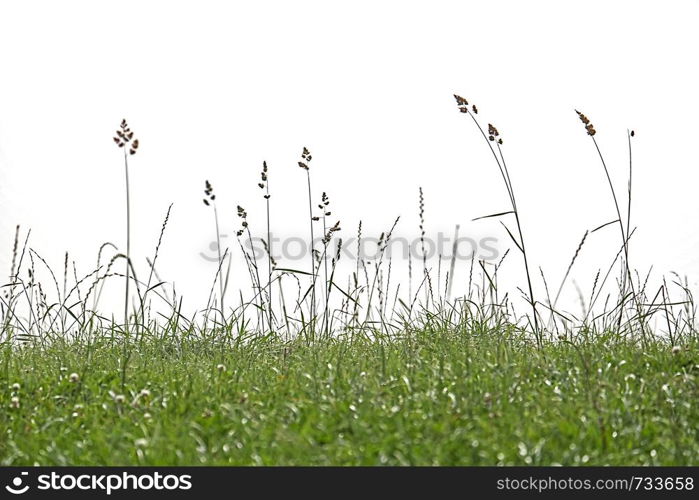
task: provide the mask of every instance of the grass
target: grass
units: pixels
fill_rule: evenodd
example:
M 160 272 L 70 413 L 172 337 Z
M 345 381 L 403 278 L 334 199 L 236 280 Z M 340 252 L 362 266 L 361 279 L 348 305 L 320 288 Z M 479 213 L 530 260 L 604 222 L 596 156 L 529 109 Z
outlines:
M 117 146 L 123 150 L 125 177 L 126 209 L 126 223 L 125 286 L 124 317 L 124 323 L 128 326 L 129 316 L 129 302 L 130 300 L 129 287 L 131 280 L 131 255 L 130 251 L 131 243 L 131 221 L 130 198 L 129 166 L 128 161 L 128 156 L 133 155 L 137 152 L 139 143 L 138 139 L 134 139 L 134 135 L 127 123 L 125 119 L 123 119 L 113 139 Z M 128 145 L 128 155 L 126 149 Z
M 582 344 L 552 343 L 539 348 L 513 331 L 470 331 L 426 325 L 424 329 L 390 341 L 343 337 L 311 344 L 257 337 L 231 347 L 192 338 L 146 339 L 134 347 L 124 389 L 118 376 L 122 346 L 105 338 L 88 344 L 57 342 L 45 348 L 3 349 L 0 355 L 1 368 L 0 461 L 2 465 L 132 464 L 137 465 L 193 464 L 288 465 L 594 465 L 666 465 L 699 463 L 699 386 L 695 344 L 676 353 L 660 342 L 644 349 L 606 336 Z M 18 397 L 19 407 L 12 408 L 11 397 Z
M 17 226 L 13 245 L 10 278 L 0 298 L 0 465 L 160 465 L 221 464 L 309 465 L 689 465 L 699 463 L 699 342 L 694 298 L 686 280 L 675 275 L 664 278 L 658 290 L 649 289 L 649 277 L 632 273 L 629 262 L 632 164 L 630 131 L 626 215 L 588 117 L 578 113 L 599 155 L 611 192 L 617 218 L 584 232 L 552 301 L 540 267 L 545 300 L 535 299 L 533 273 L 499 131 L 490 123 L 486 132 L 478 120 L 476 106 L 455 95 L 459 112 L 469 114 L 493 155 L 509 196 L 509 210 L 479 218 L 504 218 L 503 229 L 522 256 L 526 285 L 517 289 L 529 313 L 516 314 L 514 299 L 497 282 L 509 249 L 494 263 L 470 259 L 466 293 L 451 299 L 455 260 L 443 274 L 441 254 L 435 270 L 425 256 L 426 196 L 420 187 L 418 205 L 422 274 L 413 287 L 412 253 L 408 257 L 408 286 L 401 287 L 389 248 L 400 217 L 378 237 L 378 254 L 372 259 L 361 256 L 362 222 L 357 229 L 357 256 L 345 286 L 338 272 L 341 253 L 340 222 L 332 222 L 328 195 L 314 196 L 310 175 L 311 153 L 304 147 L 298 166 L 307 171 L 302 200 L 308 205 L 310 271 L 276 265 L 271 252 L 272 217 L 267 163 L 260 174 L 265 214 L 266 257 L 257 258 L 247 212 L 241 205 L 228 213 L 241 223 L 236 235 L 250 277 L 250 288 L 234 275 L 240 295 L 224 302 L 230 277 L 231 249 L 220 247 L 219 217 L 226 202 L 215 196 L 210 182 L 205 182 L 204 205 L 213 206 L 218 252 L 207 305 L 190 317 L 182 315 L 182 298 L 172 284 L 159 277 L 156 267 L 173 206 L 167 210 L 144 283 L 136 278 L 137 257 L 130 254 L 128 159 L 139 146 L 124 120 L 114 140 L 123 150 L 127 193 L 125 255 L 112 242 L 100 245 L 95 269 L 81 277 L 65 255 L 63 284 Z M 590 290 L 579 290 L 582 314 L 557 309 L 557 302 L 587 241 L 599 231 L 618 224 L 623 239 L 605 273 L 601 266 Z M 104 283 L 123 279 L 126 283 L 123 324 L 99 309 Z M 127 260 L 124 275 L 113 271 L 118 258 Z

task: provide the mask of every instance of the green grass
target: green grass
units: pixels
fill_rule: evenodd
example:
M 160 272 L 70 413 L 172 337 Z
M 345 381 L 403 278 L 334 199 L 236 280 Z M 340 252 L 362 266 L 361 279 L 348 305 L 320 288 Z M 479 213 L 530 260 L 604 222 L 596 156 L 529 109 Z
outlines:
M 308 186 L 310 271 L 277 266 L 268 250 L 271 243 L 269 170 L 264 162 L 261 177 L 266 220 L 266 258 L 259 259 L 242 245 L 254 239 L 244 207 L 237 205 L 239 246 L 249 274 L 230 275 L 232 247 L 218 250 L 217 268 L 205 307 L 186 318 L 173 282 L 161 280 L 155 268 L 171 214 L 168 208 L 146 273 L 147 281 L 138 281 L 127 230 L 125 255 L 111 242 L 100 245 L 96 267 L 81 278 L 66 252 L 62 273 L 55 273 L 16 226 L 9 281 L 0 288 L 0 465 L 409 465 L 690 465 L 699 463 L 699 374 L 697 305 L 687 279 L 672 274 L 656 289 L 628 263 L 632 191 L 632 130 L 627 135 L 629 151 L 627 200 L 620 198 L 588 117 L 578 113 L 599 156 L 618 218 L 585 232 L 558 287 L 550 290 L 543 271 L 531 272 L 514 192 L 498 129 L 488 122 L 487 132 L 476 117 L 476 106 L 455 95 L 459 111 L 469 115 L 491 152 L 508 194 L 507 210 L 475 219 L 498 218 L 513 245 L 495 262 L 470 260 L 466 293 L 451 300 L 450 286 L 456 281 L 454 258 L 447 274 L 440 255 L 436 270 L 425 254 L 425 196 L 419 188 L 419 224 L 422 259 L 408 260 L 408 284 L 401 284 L 387 248 L 400 217 L 378 239 L 379 254 L 372 259 L 357 253 L 347 280 L 335 272 L 342 253 L 333 239 L 341 224 L 332 222 L 327 195 L 312 192 L 309 172 L 310 152 L 304 147 L 301 159 Z M 621 238 L 608 264 L 601 264 L 589 290 L 578 289 L 582 314 L 559 310 L 556 303 L 589 236 L 618 223 Z M 514 294 L 498 285 L 498 273 L 510 249 L 520 254 L 526 284 Z M 124 279 L 124 323 L 98 307 L 105 282 Z M 125 150 L 127 229 L 129 225 L 128 154 L 135 154 L 138 144 L 124 120 L 114 141 Z M 220 243 L 218 212 L 211 182 L 205 181 L 204 204 L 214 206 L 216 241 Z M 514 312 L 522 299 L 528 306 L 525 316 Z M 116 261 L 127 261 L 126 273 L 115 272 Z M 363 236 L 361 221 L 357 229 L 357 249 Z M 232 297 L 224 302 L 230 279 Z
M 45 347 L 5 348 L 0 349 L 0 434 L 0 464 L 5 465 L 156 465 L 237 464 L 292 465 L 516 465 L 683 465 L 699 463 L 699 369 L 696 344 L 685 345 L 679 353 L 659 340 L 642 347 L 604 335 L 578 344 L 565 342 L 547 343 L 540 349 L 518 337 L 515 328 L 477 333 L 457 329 L 441 330 L 428 327 L 403 338 L 379 341 L 345 337 L 310 344 L 257 338 L 231 345 L 185 337 L 142 341 L 128 346 L 106 339 L 87 344 L 56 341 Z M 69 380 L 72 372 L 79 374 L 79 382 Z

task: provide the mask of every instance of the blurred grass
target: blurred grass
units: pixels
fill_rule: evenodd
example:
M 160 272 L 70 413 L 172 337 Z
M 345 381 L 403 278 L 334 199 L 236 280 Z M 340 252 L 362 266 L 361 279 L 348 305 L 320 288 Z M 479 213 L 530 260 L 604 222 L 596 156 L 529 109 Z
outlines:
M 58 341 L 44 347 L 0 349 L 0 465 L 144 465 L 253 464 L 276 465 L 513 465 L 687 465 L 699 463 L 699 362 L 696 343 L 678 350 L 660 340 L 641 347 L 608 334 L 581 343 L 557 342 L 538 348 L 517 336 L 514 327 L 481 333 L 428 327 L 400 338 L 372 340 L 343 337 L 313 343 L 262 338 L 226 345 L 183 335 L 125 345 L 102 338 L 89 343 Z M 71 373 L 79 374 L 79 382 L 71 381 Z

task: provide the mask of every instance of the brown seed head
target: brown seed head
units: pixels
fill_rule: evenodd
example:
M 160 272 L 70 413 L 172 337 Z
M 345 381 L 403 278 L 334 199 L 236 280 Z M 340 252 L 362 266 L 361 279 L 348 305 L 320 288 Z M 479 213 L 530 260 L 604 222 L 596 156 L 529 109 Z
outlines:
M 464 113 L 468 113 L 468 106 L 469 104 L 467 100 L 462 97 L 455 94 L 454 93 L 454 97 L 457 103 L 458 108 L 460 112 Z
M 583 124 L 586 125 L 590 124 L 590 120 L 582 113 L 577 110 L 575 110 Z
M 576 111 L 576 112 L 584 125 L 588 135 L 593 136 L 596 134 L 596 130 L 595 130 L 593 125 L 587 116 L 577 110 Z
M 130 143 L 129 154 L 135 154 L 139 146 L 138 139 L 134 139 L 134 134 L 129 127 L 125 119 L 122 119 L 119 128 L 115 133 L 116 135 L 112 138 L 119 148 L 121 148 Z
M 454 97 L 456 101 L 458 106 L 468 106 L 468 101 L 464 98 L 458 95 L 454 94 Z
M 312 157 L 309 151 L 306 147 L 304 147 L 302 153 L 302 159 L 306 161 L 306 162 L 310 162 L 312 159 Z

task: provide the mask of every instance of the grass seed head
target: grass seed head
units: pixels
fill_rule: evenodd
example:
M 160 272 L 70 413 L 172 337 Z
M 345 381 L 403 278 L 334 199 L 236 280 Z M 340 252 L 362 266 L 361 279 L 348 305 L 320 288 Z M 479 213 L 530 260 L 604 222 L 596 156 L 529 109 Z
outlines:
M 334 226 L 328 229 L 328 230 L 323 239 L 323 242 L 326 246 L 330 241 L 334 233 L 339 231 L 341 230 L 339 221 L 337 221 Z
M 260 174 L 261 182 L 258 183 L 258 186 L 260 189 L 267 190 L 265 194 L 264 193 L 264 197 L 267 201 L 270 198 L 268 186 L 268 167 L 265 160 L 263 164 L 262 170 Z
M 455 94 L 454 93 L 454 97 L 457 103 L 458 108 L 460 112 L 464 113 L 468 113 L 469 112 L 468 105 L 469 105 L 468 101 L 464 98 Z
M 499 134 L 499 133 L 497 129 L 493 125 L 489 123 L 488 126 L 489 140 L 494 142 L 497 136 L 498 138 Z
M 266 253 L 269 257 L 273 269 L 275 269 L 277 265 L 277 263 L 273 256 L 274 255 L 271 255 L 267 241 L 263 239 L 261 239 L 264 249 Z
M 267 181 L 268 179 L 268 167 L 265 160 L 264 162 L 263 160 L 263 168 L 261 172 L 261 180 L 263 183 Z
M 247 213 L 245 209 L 241 206 L 239 204 L 237 207 L 237 214 L 238 216 L 241 220 L 241 229 L 239 229 L 236 233 L 238 237 L 242 236 L 242 235 L 244 231 L 248 226 L 247 217 Z
M 318 207 L 322 212 L 323 210 L 323 215 L 327 217 L 331 215 L 331 211 L 329 209 L 330 201 L 328 196 L 326 192 L 323 192 L 321 202 L 318 206 Z
M 216 197 L 213 191 L 213 188 L 211 183 L 207 180 L 205 182 L 205 196 L 203 200 L 203 203 L 208 206 L 213 202 L 215 201 Z
M 309 169 L 309 165 L 308 165 L 312 159 L 312 157 L 309 151 L 306 147 L 304 147 L 302 153 L 301 157 L 303 161 L 299 161 L 298 163 L 299 167 L 304 169 L 308 171 Z
M 129 152 L 131 155 L 135 154 L 138 149 L 139 145 L 138 139 L 134 139 L 134 134 L 129 127 L 125 119 L 123 119 L 120 124 L 119 128 L 115 133 L 116 135 L 112 138 L 119 148 L 122 148 L 127 145 L 130 145 Z
M 596 134 L 596 130 L 594 128 L 593 124 L 592 124 L 587 116 L 577 110 L 576 111 L 576 112 L 584 125 L 588 133 L 588 135 L 593 136 Z

